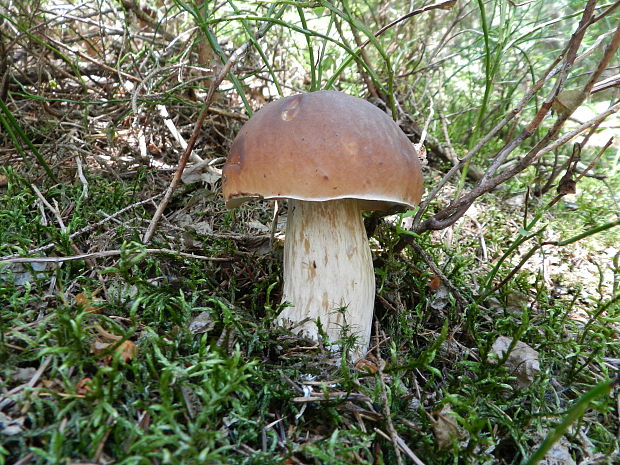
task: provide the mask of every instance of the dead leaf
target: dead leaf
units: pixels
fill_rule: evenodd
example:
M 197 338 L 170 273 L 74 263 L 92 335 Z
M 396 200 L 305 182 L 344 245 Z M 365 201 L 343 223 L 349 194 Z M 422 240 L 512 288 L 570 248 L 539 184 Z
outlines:
M 30 262 L 27 267 L 20 263 L 13 263 L 0 265 L 0 283 L 4 281 L 8 281 L 10 276 L 14 285 L 17 286 L 22 286 L 33 281 L 36 278 L 43 279 L 49 274 L 44 271 L 52 271 L 57 266 L 53 263 L 41 262 Z M 29 272 L 31 268 L 33 272 Z
M 213 233 L 213 222 L 208 220 L 198 221 L 198 218 L 194 215 L 187 213 L 179 213 L 175 218 L 175 223 L 180 227 L 192 231 L 201 235 L 207 235 Z
M 569 169 L 566 174 L 560 181 L 557 187 L 556 191 L 558 194 L 565 195 L 574 194 L 577 192 L 576 185 L 576 181 L 572 178 L 573 174 Z
M 123 362 L 127 363 L 133 359 L 137 355 L 138 351 L 137 346 L 131 340 L 126 340 L 119 345 L 114 351 L 119 354 L 119 357 Z
M 75 304 L 83 308 L 84 311 L 88 313 L 101 313 L 103 308 L 93 305 L 98 300 L 95 297 L 87 293 L 81 292 L 83 293 L 78 293 L 75 297 Z
M 435 310 L 443 310 L 449 305 L 450 301 L 450 295 L 448 290 L 446 286 L 442 284 L 440 284 L 439 288 L 436 290 L 434 298 L 430 305 L 431 308 Z
M 247 221 L 247 225 L 251 228 L 266 233 L 270 232 L 270 228 L 260 222 L 256 220 L 252 220 L 248 222 Z
M 29 382 L 34 376 L 37 370 L 36 368 L 32 367 L 26 367 L 24 368 L 19 368 L 12 374 L 11 379 L 14 381 L 24 383 Z
M 102 352 L 106 350 L 110 345 L 110 343 L 99 340 L 96 340 L 92 342 L 91 347 L 91 353 L 97 354 Z
M 115 354 L 118 354 L 120 360 L 127 363 L 137 356 L 138 351 L 137 346 L 132 341 L 126 340 L 119 345 L 114 350 Z M 106 342 L 99 340 L 95 340 L 91 345 L 91 352 L 96 354 L 104 352 L 112 345 L 116 344 L 116 342 Z M 112 360 L 112 355 L 106 355 L 101 358 L 101 363 L 106 366 L 111 364 Z
M 23 432 L 23 428 L 25 417 L 21 417 L 14 419 L 0 412 L 0 435 L 7 436 L 15 436 L 20 434 Z
M 96 340 L 91 343 L 91 353 L 95 354 L 99 354 L 105 351 L 111 344 L 110 342 L 105 342 L 100 340 Z M 106 355 L 101 357 L 99 361 L 102 366 L 110 366 L 112 359 L 112 355 Z
M 572 114 L 586 98 L 587 94 L 584 94 L 582 90 L 578 89 L 570 89 L 560 92 L 552 102 L 552 109 L 556 111 L 557 113 L 562 115 L 567 114 Z
M 147 147 L 150 152 L 156 155 L 161 155 L 161 151 L 160 148 L 152 143 L 147 143 Z
M 532 384 L 534 378 L 540 369 L 539 356 L 538 352 L 523 342 L 517 341 L 512 350 L 506 359 L 504 365 L 512 374 L 516 376 L 516 387 L 521 388 L 525 388 Z M 489 362 L 496 363 L 504 358 L 513 341 L 511 337 L 500 336 L 494 343 L 489 354 Z
M 514 292 L 509 294 L 506 298 L 506 311 L 514 315 L 522 315 L 524 311 L 524 308 L 530 308 L 532 298 L 526 294 L 518 292 Z
M 88 377 L 85 377 L 78 381 L 75 386 L 76 393 L 79 395 L 85 395 L 91 392 L 91 388 L 90 383 L 92 379 Z
M 60 389 L 62 385 L 58 380 L 54 379 L 42 379 L 40 382 L 43 387 L 50 390 L 54 390 L 56 391 Z
M 450 448 L 454 440 L 458 440 L 462 438 L 462 435 L 459 430 L 457 421 L 451 408 L 450 404 L 445 404 L 441 409 L 433 412 L 429 417 L 438 446 L 441 449 Z
M 200 334 L 205 333 L 211 330 L 215 325 L 215 323 L 211 317 L 210 313 L 206 311 L 200 313 L 190 322 L 189 327 L 189 331 L 194 334 Z
M 441 279 L 437 276 L 432 276 L 429 282 L 429 287 L 431 290 L 432 291 L 437 291 L 440 287 L 442 284 L 442 283 Z
M 539 465 L 576 465 L 576 463 L 573 459 L 570 453 L 567 440 L 563 438 L 560 441 L 555 443 L 547 453 L 543 459 L 539 463 Z M 542 437 L 541 440 L 542 443 Z
M 181 393 L 184 399 L 187 409 L 189 415 L 192 419 L 196 418 L 198 414 L 202 411 L 204 406 L 201 401 L 199 396 L 190 388 L 186 386 L 181 386 Z
M 221 178 L 221 170 L 213 167 L 202 164 L 194 166 L 190 166 L 182 173 L 181 179 L 184 184 L 191 184 L 199 182 L 202 182 L 206 184 L 213 184 Z
M 362 372 L 367 372 L 373 374 L 377 372 L 378 368 L 376 364 L 372 361 L 364 358 L 358 360 L 355 364 L 355 369 Z
M 456 0 L 451 0 L 453 1 L 449 1 L 444 4 L 443 4 L 439 7 L 444 10 L 449 10 L 453 8 L 456 3 Z

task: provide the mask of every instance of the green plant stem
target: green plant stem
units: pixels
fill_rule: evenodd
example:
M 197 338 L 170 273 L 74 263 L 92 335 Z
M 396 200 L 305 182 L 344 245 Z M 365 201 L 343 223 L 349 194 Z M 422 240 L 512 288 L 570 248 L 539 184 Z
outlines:
M 544 226 L 540 229 L 533 233 L 525 235 L 521 235 L 516 239 L 512 243 L 500 258 L 489 273 L 485 283 L 484 290 L 478 300 L 482 301 L 488 297 L 493 292 L 492 287 L 493 280 L 499 271 L 500 267 L 506 259 L 526 241 L 535 237 L 542 233 L 547 228 Z
M 46 160 L 43 157 L 20 126 L 16 119 L 13 116 L 11 112 L 4 102 L 0 98 L 0 110 L 4 117 L 2 123 L 10 134 L 12 134 L 12 139 L 15 141 L 16 134 L 28 147 L 32 152 L 41 166 L 52 181 L 56 183 L 57 179 Z M 20 152 L 20 148 L 16 146 L 16 149 Z
M 246 20 L 259 21 L 270 23 L 274 25 L 279 25 L 305 35 L 321 38 L 334 44 L 342 48 L 350 55 L 338 69 L 336 73 L 326 83 L 325 88 L 330 88 L 334 83 L 339 74 L 343 71 L 353 58 L 353 54 L 360 53 L 351 49 L 337 40 L 326 35 L 297 26 L 280 19 L 262 16 L 244 15 L 239 16 L 235 15 L 224 18 L 217 18 L 204 22 L 210 25 L 226 22 L 236 21 L 244 19 Z M 383 86 L 379 77 L 373 69 L 362 63 L 363 66 L 381 90 L 387 94 L 387 90 Z M 224 53 L 218 45 L 214 35 L 211 32 L 208 36 L 211 44 L 214 49 L 219 55 Z
M 241 19 L 241 23 L 246 33 L 247 38 L 251 41 L 254 47 L 259 54 L 263 63 L 271 76 L 277 91 L 282 98 L 283 94 L 282 89 L 274 70 L 267 56 L 266 56 L 255 35 L 251 30 L 247 22 Z M 228 1 L 229 4 L 236 14 L 241 14 L 233 1 Z M 284 5 L 273 17 L 280 18 L 285 11 Z M 268 15 L 272 13 L 276 6 L 277 5 L 272 5 L 268 11 Z
M 532 247 L 523 257 L 515 268 L 496 286 L 491 289 L 492 281 L 497 274 L 500 265 L 523 243 L 527 240 L 536 236 L 542 232 L 546 226 L 535 233 L 525 236 L 521 236 L 513 242 L 507 251 L 503 254 L 489 274 L 485 287 L 485 292 L 481 295 L 480 300 L 487 298 L 491 293 L 496 291 L 505 285 L 514 275 L 534 254 L 534 253 L 545 245 L 564 246 L 571 244 L 585 238 L 620 225 L 620 220 L 616 220 L 593 228 L 570 238 L 562 241 L 557 242 L 553 241 L 543 242 Z M 535 219 L 525 228 L 530 230 L 540 218 L 539 214 Z
M 584 326 L 581 335 L 578 340 L 578 342 L 580 345 L 584 343 L 586 335 L 590 326 L 605 312 L 613 305 L 615 305 L 620 299 L 620 294 L 616 294 L 604 304 L 600 305 L 596 312 L 592 314 L 587 322 Z
M 317 75 L 314 57 L 314 51 L 311 38 L 307 35 L 305 35 L 308 54 L 310 69 L 310 75 L 311 79 L 310 90 L 312 91 L 317 90 Z M 303 28 L 308 30 L 308 27 L 305 15 L 302 7 L 298 6 L 296 7 Z
M 618 384 L 620 377 L 614 380 L 610 380 L 597 385 L 584 394 L 566 414 L 564 418 L 554 430 L 546 436 L 544 440 L 531 457 L 523 462 L 522 465 L 536 465 L 542 460 L 554 444 L 561 439 L 571 425 L 584 415 L 584 414 L 589 407 L 591 402 L 597 398 L 608 394 L 613 386 Z
M 363 32 L 379 53 L 385 62 L 386 69 L 388 73 L 388 90 L 383 86 L 375 71 L 366 64 L 363 60 L 358 60 L 369 73 L 371 77 L 379 89 L 387 96 L 389 101 L 387 102 L 391 109 L 393 117 L 396 117 L 397 111 L 393 95 L 393 69 L 392 71 L 389 57 L 374 34 L 370 31 L 362 24 L 350 15 L 336 8 L 330 3 L 322 0 L 321 4 L 350 24 L 353 27 Z M 326 83 L 326 88 L 330 88 L 343 71 L 350 65 L 352 61 L 361 55 L 362 46 L 348 52 L 349 56 L 343 61 L 334 74 Z
M 606 223 L 588 230 L 582 233 L 565 240 L 557 242 L 546 242 L 541 245 L 549 245 L 564 246 L 578 241 L 584 238 L 598 233 L 612 228 L 620 225 L 620 218 L 618 220 Z
M 491 54 L 488 23 L 487 25 L 486 11 L 483 0 L 477 0 L 480 16 L 481 26 L 483 31 L 484 45 L 485 54 L 484 52 L 485 82 L 485 89 L 476 125 L 474 129 L 474 133 L 471 139 L 472 141 L 476 139 L 475 135 L 477 134 L 482 123 L 482 120 L 485 114 L 493 82 L 493 78 L 491 70 Z

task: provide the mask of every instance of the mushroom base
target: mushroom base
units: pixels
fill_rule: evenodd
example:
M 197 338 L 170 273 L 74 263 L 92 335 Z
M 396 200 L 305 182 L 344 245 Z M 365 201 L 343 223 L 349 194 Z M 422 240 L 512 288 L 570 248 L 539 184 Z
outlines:
M 368 349 L 372 323 L 375 289 L 375 278 L 369 245 L 357 199 L 346 199 L 322 202 L 290 200 L 284 249 L 284 278 L 283 301 L 292 304 L 279 315 L 279 323 L 292 327 L 295 332 L 318 340 L 318 320 L 330 341 L 337 341 L 344 335 L 355 335 L 357 339 L 353 352 L 354 359 L 362 357 Z

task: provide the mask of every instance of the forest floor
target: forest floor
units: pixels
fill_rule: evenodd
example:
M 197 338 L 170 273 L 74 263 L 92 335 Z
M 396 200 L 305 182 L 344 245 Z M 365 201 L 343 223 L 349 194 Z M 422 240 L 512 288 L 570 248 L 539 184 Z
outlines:
M 620 228 L 605 227 L 617 220 L 620 186 L 617 140 L 595 171 L 579 180 L 577 191 L 547 210 L 549 195 L 538 198 L 527 189 L 540 173 L 526 172 L 478 200 L 455 225 L 419 236 L 399 254 L 392 251 L 401 236 L 408 235 L 412 211 L 387 216 L 365 213 L 377 278 L 374 331 L 370 352 L 354 365 L 330 348 L 335 341 L 308 341 L 274 324 L 282 306 L 282 246 L 286 230 L 286 204 L 274 212 L 274 201 L 254 201 L 233 210 L 226 209 L 221 193 L 221 169 L 235 135 L 247 118 L 240 98 L 230 87 L 217 93 L 193 152 L 205 162 L 190 161 L 148 244 L 142 240 L 178 165 L 184 143 L 193 133 L 206 89 L 191 88 L 179 98 L 133 110 L 137 86 L 112 76 L 103 77 L 92 69 L 84 89 L 68 80 L 10 87 L 10 113 L 25 135 L 22 151 L 6 137 L 0 157 L 0 464 L 166 464 L 496 464 L 539 463 L 563 465 L 617 463 L 620 444 L 620 397 L 616 379 L 620 363 Z M 450 166 L 430 150 L 424 173 L 427 194 Z M 257 88 L 247 101 L 253 109 L 261 108 L 269 91 Z M 435 203 L 446 203 L 460 188 L 457 180 L 446 187 Z M 617 133 L 620 118 L 606 120 L 606 130 Z M 539 211 L 542 218 L 533 230 L 525 227 Z M 574 120 L 587 119 L 592 103 Z M 399 121 L 407 134 L 416 132 L 404 121 Z M 51 168 L 51 178 L 34 152 Z M 47 99 L 37 98 L 42 87 Z

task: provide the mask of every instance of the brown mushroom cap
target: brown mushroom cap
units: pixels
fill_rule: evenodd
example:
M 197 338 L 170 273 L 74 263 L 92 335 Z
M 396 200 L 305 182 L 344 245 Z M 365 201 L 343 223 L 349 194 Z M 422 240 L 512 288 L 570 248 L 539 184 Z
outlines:
M 321 91 L 287 97 L 270 103 L 257 112 L 241 129 L 232 145 L 230 155 L 223 169 L 223 190 L 227 208 L 234 208 L 251 198 L 260 197 L 269 199 L 286 198 L 310 201 L 321 201 L 348 198 L 360 199 L 363 209 L 384 209 L 394 205 L 414 206 L 419 203 L 423 189 L 420 162 L 415 148 L 398 126 L 387 114 L 365 100 L 334 91 Z

